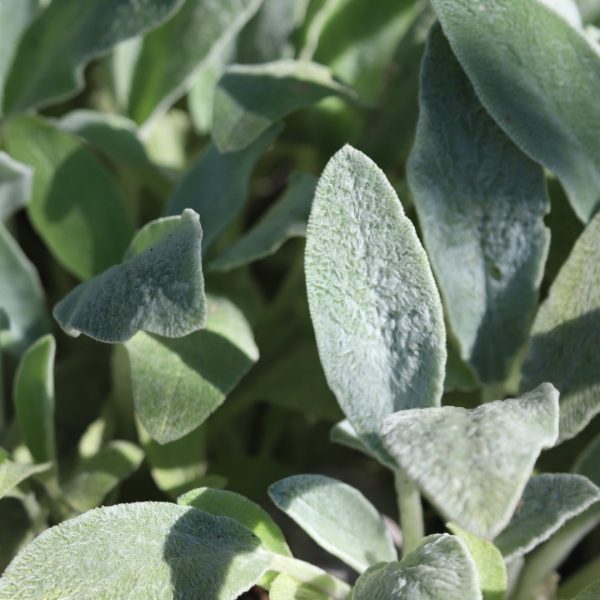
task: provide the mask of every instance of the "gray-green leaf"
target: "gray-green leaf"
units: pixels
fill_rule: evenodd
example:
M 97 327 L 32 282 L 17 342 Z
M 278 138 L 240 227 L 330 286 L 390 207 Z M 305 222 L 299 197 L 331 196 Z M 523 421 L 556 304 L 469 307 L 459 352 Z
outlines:
M 550 238 L 542 219 L 549 208 L 542 167 L 528 158 L 503 132 L 482 106 L 438 25 L 431 30 L 422 68 L 420 114 L 415 144 L 408 164 L 408 175 L 427 250 L 444 299 L 450 326 L 459 343 L 462 358 L 473 366 L 483 383 L 503 382 L 507 376 L 514 358 L 525 342 L 537 303 L 538 291 Z
M 2 449 L 0 449 L 0 498 L 2 498 L 18 485 L 25 480 L 32 476 L 46 471 L 50 468 L 50 464 L 40 464 L 36 465 L 16 463 L 8 459 Z
M 400 411 L 385 419 L 382 434 L 387 449 L 447 520 L 453 521 L 478 536 L 488 539 L 494 538 L 508 523 L 518 503 L 540 451 L 553 445 L 558 436 L 558 393 L 551 384 L 543 384 L 534 390 L 515 399 L 491 402 L 472 410 L 449 406 Z
M 346 146 L 330 160 L 319 181 L 308 225 L 305 264 L 308 299 L 321 359 L 328 382 L 346 416 L 367 447 L 384 461 L 387 454 L 380 439 L 379 430 L 385 417 L 400 409 L 440 405 L 446 357 L 445 332 L 441 303 L 427 258 L 411 222 L 405 215 L 396 193 L 381 170 L 361 152 Z
M 0 220 L 5 220 L 28 203 L 30 199 L 32 172 L 30 168 L 16 161 L 5 153 L 0 151 Z

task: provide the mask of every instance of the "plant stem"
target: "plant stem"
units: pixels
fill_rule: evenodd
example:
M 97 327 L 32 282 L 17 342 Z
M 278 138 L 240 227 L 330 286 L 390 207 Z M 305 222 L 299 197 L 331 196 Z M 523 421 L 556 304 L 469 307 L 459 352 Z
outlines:
M 400 521 L 403 539 L 402 555 L 405 556 L 417 547 L 424 536 L 424 523 L 420 493 L 414 483 L 403 470 L 398 469 L 395 473 L 395 484 Z
M 560 598 L 574 598 L 578 594 L 586 587 L 598 579 L 598 575 L 600 572 L 600 556 L 589 562 L 570 577 L 559 587 L 557 597 Z

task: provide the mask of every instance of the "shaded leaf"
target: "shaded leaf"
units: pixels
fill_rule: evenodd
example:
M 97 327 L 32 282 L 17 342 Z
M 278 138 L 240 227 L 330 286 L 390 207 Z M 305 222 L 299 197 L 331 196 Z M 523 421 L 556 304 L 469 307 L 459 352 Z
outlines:
M 599 579 L 588 586 L 577 595 L 573 600 L 597 600 L 598 597 L 600 597 L 600 579 Z
M 22 482 L 32 476 L 46 471 L 50 468 L 51 464 L 36 464 L 38 465 L 16 463 L 8 459 L 4 451 L 0 449 L 0 497 L 1 499 Z
M 4 570 L 18 551 L 23 545 L 31 540 L 33 534 L 30 530 L 31 524 L 25 509 L 21 501 L 15 498 L 8 497 L 0 500 L 0 574 Z
M 28 203 L 30 198 L 32 173 L 30 169 L 24 165 L 12 159 L 9 155 L 0 151 L 0 220 L 5 220 Z

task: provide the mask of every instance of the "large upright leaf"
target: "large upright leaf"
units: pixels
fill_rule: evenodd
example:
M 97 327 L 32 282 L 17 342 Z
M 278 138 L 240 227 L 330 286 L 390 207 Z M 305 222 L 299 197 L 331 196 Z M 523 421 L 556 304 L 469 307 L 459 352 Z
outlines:
M 115 180 L 111 174 L 78 137 L 63 131 L 38 117 L 24 117 L 10 123 L 6 130 L 7 145 L 13 157 L 33 168 L 33 194 L 27 210 L 34 227 L 62 265 L 81 279 L 89 278 L 119 261 L 132 235 L 132 229 L 127 212 Z
M 38 340 L 23 354 L 16 373 L 14 383 L 14 400 L 16 416 L 25 442 L 36 463 L 53 462 L 56 458 L 55 430 L 54 419 L 55 406 L 54 385 L 54 362 L 56 350 L 56 343 L 52 335 L 46 335 Z
M 179 598 L 204 598 L 214 600 L 234 600 L 256 582 L 268 567 L 271 557 L 259 548 L 259 539 L 245 528 L 229 518 L 212 516 L 196 509 L 165 503 L 148 502 L 120 505 L 93 510 L 46 531 L 17 555 L 0 581 L 0 600 L 38 600 L 42 598 L 76 598 L 80 600 L 97 600 L 101 598 L 153 598 L 159 600 Z
M 23 207 L 29 202 L 31 191 L 31 184 L 32 174 L 31 169 L 13 159 L 5 153 L 0 151 L 0 220 L 5 220 L 18 210 Z
M 456 537 L 446 534 L 428 536 L 421 545 L 400 562 L 394 562 L 376 565 L 360 576 L 356 583 L 353 594 L 353 600 L 481 600 L 477 571 L 474 563 L 465 545 Z
M 297 475 L 277 482 L 270 486 L 269 495 L 275 504 L 302 527 L 320 546 L 352 567 L 360 573 L 377 562 L 394 560 L 398 557 L 391 537 L 380 514 L 366 498 L 356 489 L 337 480 L 320 475 Z
M 47 464 L 34 465 L 17 463 L 9 460 L 4 451 L 0 448 L 0 498 L 2 498 L 14 488 L 22 482 L 32 476 L 47 471 L 51 465 Z
M 533 327 L 531 341 L 523 368 L 522 389 L 528 389 L 543 381 L 550 381 L 559 389 L 561 396 L 560 425 L 560 440 L 569 439 L 581 431 L 600 410 L 600 355 L 597 350 L 596 340 L 600 329 L 600 213 L 593 218 L 577 241 L 569 257 L 562 267 L 552 285 L 548 296 L 538 311 Z
M 261 0 L 185 0 L 183 6 L 173 19 L 145 37 L 138 57 L 129 97 L 128 113 L 139 124 L 143 123 L 159 112 L 167 109 L 189 90 L 197 70 L 210 55 L 229 43 L 260 6 Z
M 443 384 L 443 373 L 446 360 L 445 333 L 441 303 L 427 258 L 410 220 L 406 217 L 396 194 L 384 175 L 371 160 L 347 145 L 330 160 L 319 181 L 308 226 L 305 265 L 309 304 L 320 355 L 328 382 L 350 423 L 372 452 L 385 458 L 386 453 L 380 440 L 379 431 L 384 418 L 397 410 L 439 405 Z
M 537 292 L 549 243 L 549 233 L 542 220 L 549 207 L 542 168 L 527 157 L 502 131 L 481 105 L 472 86 L 455 58 L 438 25 L 431 32 L 423 64 L 421 87 L 420 115 L 415 144 L 409 162 L 409 180 L 429 256 L 443 296 L 450 325 L 460 345 L 462 358 L 473 366 L 484 383 L 501 382 L 507 377 L 514 356 L 524 344 L 537 302 Z
M 201 260 L 202 230 L 198 216 L 193 210 L 185 210 L 174 228 L 164 237 L 120 265 L 112 267 L 97 277 L 76 287 L 54 307 L 54 316 L 66 333 L 75 337 L 83 333 L 97 340 L 107 342 L 124 342 L 141 330 L 169 337 L 182 337 L 203 327 L 206 319 L 206 308 Z
M 258 358 L 258 352 L 250 328 L 243 315 L 236 306 L 224 298 L 209 297 L 207 301 L 207 314 L 206 329 L 177 339 L 170 339 L 140 332 L 126 344 L 130 360 L 134 401 L 140 421 L 151 436 L 160 443 L 172 442 L 191 432 L 203 423 L 216 408 L 221 405 L 229 393 Z
M 246 147 L 273 124 L 298 109 L 309 106 L 326 97 L 332 95 L 344 98 L 354 98 L 352 90 L 335 80 L 329 69 L 317 63 L 285 59 L 268 63 L 255 65 L 234 65 L 226 68 L 215 92 L 212 131 L 212 139 L 220 152 L 236 152 Z
M 54 0 L 31 25 L 22 38 L 6 83 L 4 102 L 4 113 L 13 113 L 59 101 L 79 91 L 83 86 L 83 68 L 93 58 L 105 53 L 118 42 L 143 33 L 164 21 L 180 6 L 183 0 L 79 0 L 75 3 L 70 0 Z
M 501 2 L 494 0 L 432 0 L 433 5 L 454 52 L 471 80 L 482 103 L 498 123 L 519 146 L 559 177 L 579 218 L 585 223 L 600 205 L 600 104 L 594 101 L 600 94 L 600 54 L 580 31 L 572 27 L 555 11 L 536 0 Z
M 385 420 L 381 434 L 388 450 L 443 516 L 480 537 L 490 539 L 496 536 L 509 522 L 541 450 L 552 446 L 556 441 L 558 433 L 558 394 L 551 384 L 544 384 L 519 398 L 487 403 L 471 410 L 449 406 L 399 411 Z

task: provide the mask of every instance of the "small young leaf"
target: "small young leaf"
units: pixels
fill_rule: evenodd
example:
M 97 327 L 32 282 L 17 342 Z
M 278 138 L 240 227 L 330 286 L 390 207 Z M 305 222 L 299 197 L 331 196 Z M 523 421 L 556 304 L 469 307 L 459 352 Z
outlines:
M 0 220 L 5 220 L 28 203 L 30 199 L 32 172 L 30 168 L 12 159 L 9 155 L 0 151 Z
M 561 181 L 579 218 L 585 223 L 600 205 L 600 136 L 591 124 L 600 122 L 600 104 L 589 100 L 600 96 L 600 55 L 590 42 L 553 10 L 536 0 L 500 3 L 495 0 L 482 0 L 475 5 L 471 0 L 433 0 L 432 4 L 455 54 L 471 80 L 483 105 L 511 138 L 533 158 L 555 173 Z
M 482 600 L 476 567 L 465 545 L 456 537 L 447 534 L 427 536 L 423 544 L 400 562 L 393 562 L 373 566 L 359 577 L 354 588 L 353 600 Z
M 280 529 L 268 514 L 257 504 L 240 495 L 230 491 L 204 487 L 192 490 L 179 497 L 177 501 L 180 505 L 193 507 L 213 515 L 230 517 L 238 522 L 254 533 L 261 541 L 264 547 L 274 553 L 291 556 L 291 552 Z
M 202 598 L 214 600 L 234 600 L 256 582 L 268 568 L 271 559 L 269 554 L 261 550 L 259 538 L 230 518 L 213 516 L 199 510 L 167 503 L 146 502 L 100 508 L 45 531 L 16 556 L 0 581 L 0 600 L 33 600 L 68 597 L 84 600 L 97 600 L 101 598 Z
M 287 188 L 253 228 L 240 238 L 209 265 L 210 269 L 217 271 L 227 271 L 263 258 L 274 253 L 290 238 L 305 236 L 307 223 L 316 187 L 316 179 L 311 175 L 304 173 L 295 173 L 291 178 Z
M 9 492 L 23 481 L 34 475 L 47 471 L 51 467 L 50 463 L 33 465 L 29 464 L 22 464 L 14 462 L 8 459 L 4 451 L 0 448 L 0 498 L 6 496 Z
M 46 335 L 38 340 L 23 354 L 16 373 L 14 383 L 14 400 L 16 416 L 25 442 L 35 462 L 40 463 L 56 461 L 55 427 L 54 422 L 55 403 L 54 386 L 54 362 L 56 350 L 56 344 L 53 335 Z
M 542 474 L 531 478 L 526 487 L 516 512 L 511 521 L 494 542 L 502 552 L 507 561 L 527 553 L 547 539 L 567 521 L 581 513 L 595 502 L 600 501 L 600 490 L 588 479 L 580 475 L 562 474 Z
M 300 583 L 284 573 L 280 573 L 272 582 L 269 591 L 269 600 L 330 600 L 330 597 L 325 595 L 318 591 L 314 590 L 307 584 Z
M 490 402 L 472 410 L 449 406 L 399 411 L 385 420 L 382 430 L 382 436 L 388 450 L 443 516 L 478 536 L 488 539 L 495 537 L 509 522 L 541 450 L 552 446 L 556 441 L 558 433 L 558 393 L 552 385 L 544 384 L 516 399 Z
M 277 482 L 269 487 L 269 495 L 275 504 L 302 527 L 319 545 L 360 573 L 377 562 L 395 560 L 397 556 L 391 537 L 380 514 L 360 492 L 348 485 L 334 479 L 319 475 L 297 475 Z
M 427 250 L 443 296 L 449 322 L 460 346 L 462 358 L 473 366 L 483 383 L 503 382 L 507 377 L 514 358 L 525 342 L 537 303 L 538 290 L 549 245 L 549 233 L 542 220 L 549 207 L 542 167 L 527 157 L 502 131 L 481 105 L 472 86 L 452 52 L 438 24 L 431 31 L 422 69 L 420 115 L 415 144 L 408 163 L 408 175 Z
M 600 213 L 593 218 L 577 241 L 570 255 L 551 286 L 548 296 L 539 309 L 533 326 L 531 339 L 523 369 L 521 389 L 528 389 L 544 381 L 551 381 L 560 390 L 560 441 L 572 438 L 587 425 L 594 416 L 600 412 L 600 355 L 595 344 L 596 332 L 600 332 Z
M 322 364 L 329 384 L 346 416 L 367 447 L 385 462 L 387 454 L 380 439 L 379 430 L 385 417 L 400 409 L 439 405 L 443 387 L 443 375 L 446 358 L 445 333 L 441 303 L 427 258 L 411 222 L 405 215 L 396 193 L 378 167 L 362 153 L 348 146 L 341 150 L 330 160 L 319 181 L 308 225 L 305 264 L 308 299 Z
M 103 342 L 122 342 L 128 340 L 140 330 L 171 337 L 182 337 L 203 327 L 206 319 L 206 307 L 201 260 L 202 231 L 198 215 L 192 210 L 186 210 L 182 214 L 176 227 L 155 244 L 120 265 L 112 267 L 94 279 L 79 285 L 55 306 L 53 314 L 60 325 L 68 334 L 76 337 L 81 333 Z

